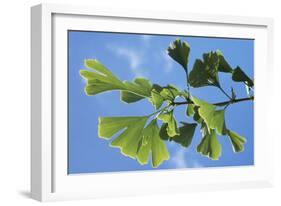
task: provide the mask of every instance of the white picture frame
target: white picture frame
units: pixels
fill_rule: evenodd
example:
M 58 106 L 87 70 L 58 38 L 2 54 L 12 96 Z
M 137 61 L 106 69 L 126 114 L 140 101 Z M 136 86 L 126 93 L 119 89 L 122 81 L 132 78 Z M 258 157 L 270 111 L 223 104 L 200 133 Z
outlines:
M 266 18 L 226 16 L 222 15 L 209 15 L 182 13 L 165 13 L 142 11 L 104 9 L 88 7 L 50 4 L 41 4 L 31 8 L 31 42 L 32 58 L 31 62 L 32 80 L 31 120 L 32 124 L 31 135 L 31 197 L 40 201 L 46 201 L 106 197 L 141 194 L 199 191 L 218 189 L 228 189 L 254 187 L 265 187 L 273 185 L 273 141 L 274 131 L 270 131 L 268 121 L 269 117 L 267 109 L 275 97 L 274 93 L 268 93 L 273 87 L 270 78 L 274 75 L 273 66 L 273 20 Z M 66 58 L 67 42 L 65 33 L 68 29 L 91 30 L 94 24 L 96 30 L 123 32 L 171 34 L 164 28 L 167 24 L 180 34 L 186 34 L 185 24 L 192 28 L 192 35 L 234 37 L 248 37 L 255 38 L 255 123 L 255 165 L 251 167 L 206 168 L 208 169 L 132 172 L 127 172 L 100 174 L 67 175 L 67 141 L 66 134 L 67 128 L 65 104 L 67 97 L 67 77 L 65 69 L 57 69 L 67 67 Z M 262 140 L 265 136 L 267 141 Z

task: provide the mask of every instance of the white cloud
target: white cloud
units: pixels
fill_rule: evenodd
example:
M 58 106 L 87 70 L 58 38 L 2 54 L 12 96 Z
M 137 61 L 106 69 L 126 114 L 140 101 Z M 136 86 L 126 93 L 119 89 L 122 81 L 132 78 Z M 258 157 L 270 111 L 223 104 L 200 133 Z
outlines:
M 143 76 L 143 72 L 140 71 L 140 67 L 142 59 L 144 59 L 143 56 L 143 52 L 134 50 L 134 49 L 126 47 L 108 45 L 107 48 L 111 51 L 115 53 L 117 55 L 126 59 L 128 62 L 130 66 L 130 68 L 132 72 L 135 76 Z
M 196 159 L 193 158 L 191 154 L 187 149 L 183 148 L 178 148 L 171 158 L 171 162 L 175 168 L 198 168 L 203 167 L 203 165 L 199 163 Z M 186 159 L 186 156 L 188 156 L 188 159 Z
M 172 59 L 170 57 L 166 52 L 162 52 L 162 56 L 164 60 L 163 63 L 164 61 L 164 71 L 167 75 L 168 74 L 172 71 L 173 63 Z
M 185 159 L 185 153 L 186 153 L 184 149 L 178 149 L 177 151 L 171 159 L 171 162 L 174 164 L 176 168 L 185 168 L 187 167 L 187 163 Z

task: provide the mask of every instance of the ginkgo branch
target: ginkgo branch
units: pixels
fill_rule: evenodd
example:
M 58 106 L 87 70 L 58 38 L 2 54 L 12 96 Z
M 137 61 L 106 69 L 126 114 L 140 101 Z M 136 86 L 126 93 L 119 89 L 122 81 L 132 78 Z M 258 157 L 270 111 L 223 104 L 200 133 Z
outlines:
M 182 90 L 173 85 L 162 86 L 151 83 L 149 79 L 137 77 L 132 81 L 122 81 L 101 63 L 98 60 L 90 59 L 85 60 L 85 66 L 90 70 L 80 70 L 80 75 L 86 79 L 85 93 L 90 96 L 109 91 L 119 91 L 122 102 L 130 104 L 146 98 L 154 107 L 156 111 L 146 116 L 139 116 L 99 117 L 98 132 L 98 136 L 108 140 L 114 137 L 109 146 L 120 148 L 122 154 L 137 160 L 141 164 L 147 164 L 151 155 L 152 166 L 157 167 L 164 161 L 169 159 L 169 153 L 165 141 L 173 141 L 187 148 L 191 144 L 197 125 L 201 128 L 202 139 L 199 145 L 197 145 L 197 152 L 213 160 L 218 160 L 222 152 L 222 147 L 216 135 L 221 135 L 226 136 L 230 139 L 234 152 L 243 152 L 246 138 L 229 129 L 226 125 L 225 120 L 225 111 L 228 106 L 235 103 L 254 100 L 254 96 L 243 98 L 236 98 L 236 94 L 231 86 L 231 96 L 220 86 L 219 77 L 219 73 L 223 72 L 229 74 L 234 82 L 238 82 L 243 83 L 253 90 L 254 82 L 238 65 L 235 69 L 228 64 L 221 51 L 218 50 L 204 53 L 202 59 L 196 59 L 192 69 L 189 74 L 188 67 L 188 63 L 190 48 L 187 42 L 183 42 L 178 39 L 171 43 L 167 50 L 170 57 L 183 67 L 186 74 L 187 82 L 187 90 Z M 190 88 L 199 88 L 207 86 L 216 86 L 230 100 L 214 103 L 209 103 L 190 94 Z M 192 122 L 178 122 L 174 114 L 174 110 L 181 105 L 186 105 L 186 112 L 187 118 L 193 118 Z M 183 102 L 175 101 L 178 98 L 184 98 Z M 158 127 L 157 119 L 162 125 Z
M 249 101 L 254 100 L 254 96 L 252 96 L 250 97 L 237 99 L 226 101 L 214 103 L 211 103 L 216 106 L 224 106 L 228 104 L 232 104 L 245 101 Z M 179 105 L 194 104 L 192 100 L 189 99 L 189 100 L 181 102 L 174 102 L 171 104 L 175 105 Z

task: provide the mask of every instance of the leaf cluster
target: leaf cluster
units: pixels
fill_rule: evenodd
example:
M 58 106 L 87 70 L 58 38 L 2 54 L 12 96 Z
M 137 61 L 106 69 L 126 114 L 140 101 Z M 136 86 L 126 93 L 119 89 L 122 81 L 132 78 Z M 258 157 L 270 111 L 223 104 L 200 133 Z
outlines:
M 119 148 L 122 154 L 137 160 L 141 164 L 147 164 L 151 158 L 152 167 L 157 167 L 165 161 L 169 159 L 169 152 L 166 145 L 166 141 L 172 141 L 186 148 L 191 145 L 196 129 L 199 128 L 202 134 L 201 141 L 197 147 L 197 152 L 213 160 L 218 160 L 222 153 L 222 147 L 217 136 L 226 136 L 230 139 L 234 152 L 240 152 L 244 150 L 244 146 L 246 139 L 242 136 L 231 130 L 226 126 L 225 115 L 226 108 L 231 104 L 242 101 L 237 99 L 233 87 L 231 90 L 231 95 L 228 95 L 221 86 L 219 78 L 219 73 L 221 72 L 230 74 L 233 82 L 243 82 L 249 89 L 254 90 L 254 83 L 239 66 L 233 69 L 226 60 L 221 51 L 218 50 L 203 54 L 202 59 L 196 59 L 191 71 L 189 73 L 188 64 L 190 49 L 189 43 L 177 39 L 168 47 L 167 52 L 169 56 L 183 68 L 187 78 L 187 83 L 188 90 L 182 90 L 173 85 L 169 84 L 165 86 L 151 83 L 148 79 L 142 78 L 137 78 L 132 81 L 122 81 L 101 63 L 98 60 L 90 59 L 85 60 L 85 66 L 89 69 L 85 70 L 80 70 L 80 75 L 87 80 L 84 92 L 88 95 L 96 95 L 100 93 L 115 90 L 119 91 L 121 100 L 126 103 L 130 104 L 147 98 L 155 108 L 154 112 L 145 116 L 99 117 L 98 136 L 111 141 L 109 146 Z M 212 86 L 216 87 L 226 95 L 229 101 L 213 104 L 207 102 L 192 95 L 188 87 L 198 88 L 208 86 Z M 186 121 L 178 123 L 174 113 L 175 109 L 182 105 L 186 105 Z M 177 99 L 182 99 L 182 102 L 178 102 Z

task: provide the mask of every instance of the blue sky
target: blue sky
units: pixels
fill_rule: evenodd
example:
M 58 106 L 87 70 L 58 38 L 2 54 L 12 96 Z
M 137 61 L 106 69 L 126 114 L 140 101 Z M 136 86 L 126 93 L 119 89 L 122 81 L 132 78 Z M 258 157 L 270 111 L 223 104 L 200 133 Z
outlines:
M 93 32 L 69 31 L 69 106 L 69 146 L 69 165 L 68 174 L 79 173 L 110 172 L 141 170 L 155 170 L 149 165 L 140 165 L 136 160 L 123 156 L 118 149 L 109 147 L 109 141 L 97 137 L 98 116 L 140 116 L 152 113 L 155 109 L 146 99 L 133 104 L 126 104 L 120 101 L 119 92 L 115 91 L 103 93 L 95 96 L 87 96 L 84 92 L 85 82 L 79 74 L 79 69 L 85 69 L 83 64 L 84 59 L 95 58 L 101 62 L 122 80 L 131 80 L 140 76 L 148 78 L 154 83 L 162 85 L 173 84 L 182 89 L 186 89 L 186 82 L 184 70 L 166 54 L 166 50 L 170 43 L 177 38 L 188 42 L 191 48 L 189 63 L 191 69 L 196 58 L 202 58 L 202 53 L 220 49 L 232 67 L 240 66 L 251 78 L 253 77 L 254 47 L 254 40 L 217 38 L 149 35 Z M 228 128 L 247 138 L 244 153 L 234 153 L 228 137 L 224 136 L 218 137 L 223 149 L 221 158 L 216 161 L 210 160 L 196 152 L 196 148 L 201 139 L 201 134 L 197 128 L 191 147 L 187 149 L 170 141 L 167 145 L 170 152 L 170 160 L 164 162 L 158 169 L 193 168 L 199 168 L 221 166 L 231 166 L 254 165 L 253 103 L 248 101 L 228 106 L 226 113 L 226 123 Z M 211 87 L 198 88 L 200 89 L 191 88 L 192 94 L 209 102 L 216 102 L 228 100 L 217 88 Z M 231 85 L 236 92 L 238 98 L 247 96 L 244 84 L 232 82 L 230 75 L 220 73 L 220 79 L 222 86 L 230 95 Z M 177 108 L 175 114 L 178 121 L 186 121 L 185 106 Z

